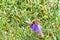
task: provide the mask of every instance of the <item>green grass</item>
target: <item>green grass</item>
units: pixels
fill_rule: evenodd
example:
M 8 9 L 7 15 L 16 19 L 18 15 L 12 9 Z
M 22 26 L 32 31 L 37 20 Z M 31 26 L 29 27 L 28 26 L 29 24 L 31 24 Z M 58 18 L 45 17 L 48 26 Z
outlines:
M 60 33 L 60 16 L 58 12 L 60 9 L 59 3 L 60 5 L 59 0 L 55 1 L 56 0 L 51 1 L 53 0 L 0 0 L 0 40 L 60 40 L 60 35 L 59 37 Z M 31 31 L 30 27 L 25 23 L 23 22 L 27 20 L 28 20 L 32 21 L 34 18 L 38 18 L 40 20 L 39 24 L 41 25 L 43 34 L 44 34 L 44 37 L 40 36 L 33 31 Z

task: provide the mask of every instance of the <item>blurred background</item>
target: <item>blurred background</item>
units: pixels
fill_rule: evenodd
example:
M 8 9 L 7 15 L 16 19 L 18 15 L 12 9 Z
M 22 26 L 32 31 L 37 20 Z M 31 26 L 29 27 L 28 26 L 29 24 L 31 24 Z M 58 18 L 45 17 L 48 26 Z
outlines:
M 59 37 L 60 33 L 60 0 L 0 0 L 0 40 L 60 40 L 60 35 Z M 38 18 L 40 22 L 38 23 L 41 25 L 43 34 L 45 35 L 43 36 L 42 37 L 37 35 L 34 31 L 31 31 L 30 27 L 25 23 L 23 22 L 27 20 L 31 21 L 35 18 Z

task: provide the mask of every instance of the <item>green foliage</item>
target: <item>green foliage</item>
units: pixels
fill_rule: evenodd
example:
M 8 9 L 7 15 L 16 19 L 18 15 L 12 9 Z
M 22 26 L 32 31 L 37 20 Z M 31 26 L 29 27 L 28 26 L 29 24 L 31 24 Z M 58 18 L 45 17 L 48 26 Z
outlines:
M 59 8 L 59 4 L 60 4 L 58 0 L 57 1 L 53 0 L 0 0 L 0 40 L 60 40 L 60 35 L 59 37 L 60 33 L 60 16 L 58 12 L 60 7 Z M 24 22 L 24 21 L 29 20 L 30 20 L 30 21 L 34 19 L 35 18 L 37 18 L 41 21 L 39 22 L 42 28 L 42 31 L 44 35 L 44 37 L 41 36 L 37 34 L 33 31 L 31 31 L 30 27 L 25 23 Z

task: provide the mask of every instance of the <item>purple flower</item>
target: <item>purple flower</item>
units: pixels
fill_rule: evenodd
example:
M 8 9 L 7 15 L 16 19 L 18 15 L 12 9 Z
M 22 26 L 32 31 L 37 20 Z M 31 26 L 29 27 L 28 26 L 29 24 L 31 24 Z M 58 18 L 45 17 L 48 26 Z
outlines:
M 35 23 L 34 24 L 30 24 L 30 28 L 34 31 L 39 34 L 42 34 L 41 30 L 41 26 L 39 24 Z

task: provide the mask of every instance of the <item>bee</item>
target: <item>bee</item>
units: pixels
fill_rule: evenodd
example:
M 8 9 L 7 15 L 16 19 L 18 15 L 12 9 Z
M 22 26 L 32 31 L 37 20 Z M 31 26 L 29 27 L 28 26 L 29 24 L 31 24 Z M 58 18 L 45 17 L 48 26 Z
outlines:
M 39 34 L 43 34 L 41 30 L 41 25 L 39 25 L 39 20 L 37 19 L 33 19 L 32 22 L 26 21 L 26 22 L 30 27 L 32 30 L 33 31 L 34 31 Z
M 30 0 L 26 0 L 27 3 L 30 3 Z

